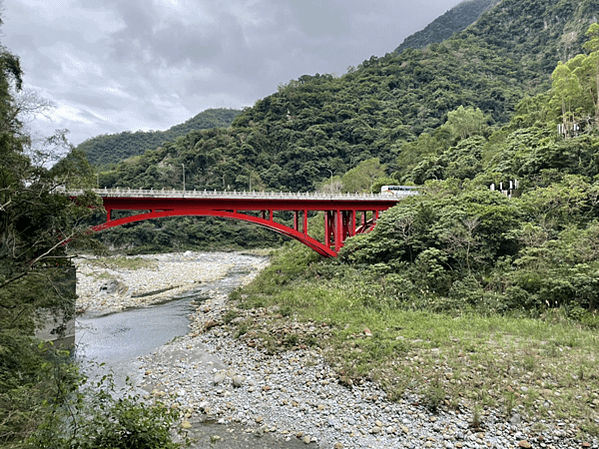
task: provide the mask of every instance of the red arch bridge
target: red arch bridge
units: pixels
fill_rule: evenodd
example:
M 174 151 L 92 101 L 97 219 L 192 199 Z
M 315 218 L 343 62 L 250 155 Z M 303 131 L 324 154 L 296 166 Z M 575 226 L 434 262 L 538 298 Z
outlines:
M 382 212 L 393 206 L 403 198 L 417 192 L 408 190 L 393 194 L 334 194 L 310 193 L 241 192 L 151 190 L 113 189 L 93 189 L 101 197 L 107 213 L 106 222 L 93 227 L 92 231 L 100 231 L 128 223 L 157 218 L 179 216 L 212 216 L 247 221 L 273 230 L 301 242 L 324 256 L 335 257 L 348 237 L 371 230 Z M 308 214 L 315 211 L 323 212 L 325 219 L 325 235 L 323 243 L 308 235 Z M 275 221 L 274 211 L 289 211 L 294 214 L 293 227 Z M 135 214 L 116 219 L 112 218 L 112 211 L 135 211 Z M 79 196 L 82 192 L 68 192 L 73 197 Z

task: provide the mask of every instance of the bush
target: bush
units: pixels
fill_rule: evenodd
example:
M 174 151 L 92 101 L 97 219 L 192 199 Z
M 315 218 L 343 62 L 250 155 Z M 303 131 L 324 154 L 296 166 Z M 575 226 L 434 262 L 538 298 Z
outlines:
M 28 447 L 43 449 L 103 449 L 107 448 L 120 449 L 174 449 L 183 446 L 173 441 L 173 428 L 179 417 L 179 412 L 160 404 L 150 404 L 142 401 L 139 395 L 132 393 L 132 386 L 117 392 L 111 375 L 104 375 L 96 384 L 88 385 L 86 377 L 80 377 L 80 388 L 55 403 L 46 403 L 45 420 L 28 442 Z

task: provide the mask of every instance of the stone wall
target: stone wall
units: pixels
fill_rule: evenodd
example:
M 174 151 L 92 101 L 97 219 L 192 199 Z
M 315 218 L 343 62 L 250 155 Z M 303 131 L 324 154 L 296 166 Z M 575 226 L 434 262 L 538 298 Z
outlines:
M 76 270 L 74 265 L 70 265 L 69 267 L 64 269 L 64 274 L 59 281 L 54 283 L 54 286 L 60 294 L 67 298 L 72 298 L 72 302 L 70 302 L 65 310 L 56 311 L 49 309 L 41 309 L 37 311 L 37 316 L 38 326 L 35 336 L 40 340 L 53 342 L 56 346 L 63 347 L 73 346 L 75 342 L 75 311 L 76 289 Z

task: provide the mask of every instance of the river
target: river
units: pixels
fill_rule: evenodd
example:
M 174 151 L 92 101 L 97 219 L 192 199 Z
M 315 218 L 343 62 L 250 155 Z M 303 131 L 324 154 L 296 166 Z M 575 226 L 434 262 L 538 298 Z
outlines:
M 165 302 L 104 314 L 96 312 L 83 314 L 78 317 L 76 324 L 76 356 L 85 372 L 93 378 L 111 371 L 117 388 L 124 388 L 128 377 L 134 386 L 139 383 L 142 377 L 138 357 L 147 355 L 177 337 L 188 333 L 190 321 L 189 317 L 195 307 L 210 295 L 227 293 L 240 286 L 252 271 L 256 271 L 255 256 L 237 254 L 228 256 L 232 264 L 223 278 L 210 281 L 176 296 Z M 226 449 L 291 448 L 307 447 L 299 441 L 286 441 L 268 434 L 258 438 L 244 431 L 243 426 L 203 423 L 194 425 L 190 433 L 197 441 L 193 447 L 197 448 L 206 447 L 206 442 L 218 441 L 218 447 Z M 214 263 L 223 263 L 222 257 L 209 254 L 198 254 L 198 261 L 214 260 Z

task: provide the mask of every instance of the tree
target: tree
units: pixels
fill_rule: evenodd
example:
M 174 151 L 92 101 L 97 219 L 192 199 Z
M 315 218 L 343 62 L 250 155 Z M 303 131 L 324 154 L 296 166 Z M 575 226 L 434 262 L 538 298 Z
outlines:
M 579 54 L 565 63 L 559 62 L 552 75 L 553 101 L 553 106 L 561 108 L 562 135 L 567 138 L 577 135 L 582 125 L 586 123 L 590 129 L 599 127 L 599 25 L 595 23 L 591 25 L 586 34 L 590 38 L 584 45 L 584 49 L 588 50 L 589 54 Z
M 456 110 L 448 112 L 448 116 L 446 124 L 444 126 L 450 130 L 454 138 L 465 139 L 473 136 L 482 134 L 489 120 L 479 108 L 459 106 Z
M 594 93 L 595 105 L 595 125 L 599 128 L 599 24 L 593 23 L 589 28 L 585 34 L 590 38 L 583 46 L 583 48 L 590 51 L 587 60 L 587 65 L 594 67 L 590 73 L 594 73 L 594 79 L 595 89 Z
M 385 176 L 385 166 L 381 164 L 379 158 L 373 158 L 361 162 L 354 168 L 345 173 L 342 178 L 344 192 L 371 192 L 376 179 Z

